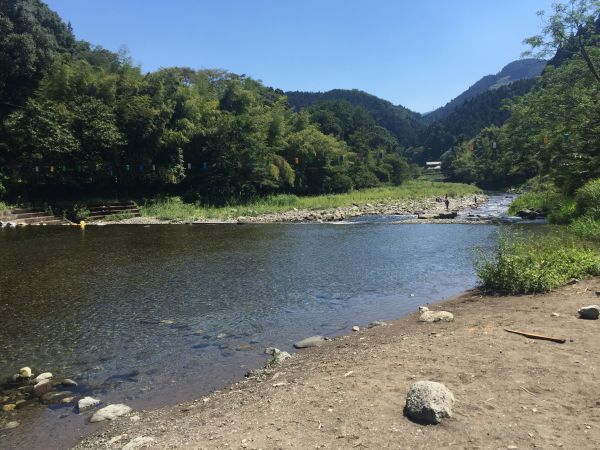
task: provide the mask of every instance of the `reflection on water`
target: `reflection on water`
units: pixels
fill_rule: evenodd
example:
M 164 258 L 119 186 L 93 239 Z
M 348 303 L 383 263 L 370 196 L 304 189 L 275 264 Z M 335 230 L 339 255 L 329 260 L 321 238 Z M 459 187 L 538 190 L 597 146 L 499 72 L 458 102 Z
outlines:
M 382 222 L 346 225 L 263 225 L 127 226 L 89 227 L 85 230 L 57 227 L 0 230 L 0 376 L 6 378 L 25 364 L 38 372 L 49 370 L 57 376 L 74 378 L 81 384 L 80 393 L 90 393 L 108 402 L 126 402 L 136 409 L 187 400 L 237 379 L 264 359 L 263 349 L 271 345 L 289 351 L 294 341 L 314 334 L 333 335 L 377 319 L 393 318 L 414 309 L 417 305 L 450 296 L 476 284 L 472 263 L 473 247 L 492 245 L 496 227 L 478 225 L 391 225 Z M 0 446 L 47 447 L 49 440 L 58 447 L 70 444 L 80 434 L 94 429 L 82 417 L 60 408 L 54 410 L 37 408 L 25 413 L 28 425 L 7 432 Z

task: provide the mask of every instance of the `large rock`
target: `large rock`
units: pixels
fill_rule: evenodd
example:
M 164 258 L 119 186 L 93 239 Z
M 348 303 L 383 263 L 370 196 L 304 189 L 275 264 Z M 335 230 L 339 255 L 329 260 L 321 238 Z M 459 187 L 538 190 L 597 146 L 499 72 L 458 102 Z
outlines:
M 112 420 L 129 413 L 133 409 L 126 405 L 122 404 L 113 404 L 105 407 L 97 411 L 93 415 L 90 420 L 91 423 L 99 422 L 107 420 Z
M 22 378 L 30 378 L 32 375 L 32 371 L 30 367 L 24 367 L 19 370 L 19 376 Z
M 321 346 L 325 341 L 325 338 L 322 336 L 313 336 L 311 337 L 310 337 L 294 343 L 294 347 L 298 349 Z
M 435 311 L 427 310 L 422 313 L 419 318 L 419 321 L 424 322 L 438 322 L 442 321 L 446 322 L 450 322 L 454 320 L 453 314 L 447 311 Z
M 82 412 L 89 409 L 93 408 L 97 406 L 101 403 L 101 401 L 92 397 L 86 396 L 78 401 L 77 407 L 79 412 Z
M 599 318 L 600 314 L 600 307 L 597 305 L 591 305 L 580 308 L 578 311 L 579 317 L 583 319 L 593 320 L 597 320 Z
M 407 395 L 404 411 L 405 415 L 416 422 L 430 424 L 436 424 L 440 423 L 442 419 L 452 416 L 452 410 L 455 400 L 453 395 L 447 387 L 441 383 L 430 381 L 419 381 L 412 385 Z

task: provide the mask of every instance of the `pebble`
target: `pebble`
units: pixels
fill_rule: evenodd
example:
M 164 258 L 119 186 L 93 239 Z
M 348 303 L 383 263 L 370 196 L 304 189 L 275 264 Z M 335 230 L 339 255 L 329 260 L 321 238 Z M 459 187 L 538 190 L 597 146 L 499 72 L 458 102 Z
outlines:
M 23 378 L 30 378 L 32 375 L 32 371 L 30 367 L 24 367 L 19 370 L 19 376 Z
M 37 383 L 47 380 L 49 380 L 53 378 L 53 374 L 49 372 L 45 372 L 40 374 L 33 380 Z
M 360 327 L 355 325 L 355 326 L 352 327 L 352 331 L 355 332 L 356 332 L 360 331 Z
M 52 389 L 52 382 L 49 380 L 44 380 L 34 385 L 33 389 L 36 396 L 41 396 L 51 391 Z
M 111 404 L 95 412 L 93 416 L 90 418 L 90 422 L 93 423 L 99 422 L 107 420 L 113 420 L 128 413 L 133 409 L 126 405 L 122 404 Z
M 86 411 L 84 410 L 90 409 L 100 404 L 102 402 L 99 400 L 88 396 L 83 398 L 78 401 L 78 411 L 81 412 Z
M 21 424 L 17 421 L 10 421 L 12 422 L 8 422 L 5 426 L 6 429 L 12 429 L 17 427 Z
M 556 312 L 554 312 L 550 315 L 553 317 L 560 317 L 560 314 Z
M 68 379 L 65 379 L 61 382 L 62 386 L 69 387 L 77 387 L 78 385 L 78 383 L 71 379 L 67 378 Z

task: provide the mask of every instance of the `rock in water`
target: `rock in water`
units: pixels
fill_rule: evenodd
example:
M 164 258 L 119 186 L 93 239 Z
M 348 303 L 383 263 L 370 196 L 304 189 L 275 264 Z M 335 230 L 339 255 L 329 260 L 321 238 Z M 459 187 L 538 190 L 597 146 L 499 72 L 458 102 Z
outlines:
M 47 380 L 49 380 L 53 378 L 53 374 L 49 372 L 45 372 L 40 374 L 33 380 L 37 383 Z
M 36 396 L 41 396 L 51 391 L 52 389 L 52 382 L 49 380 L 44 380 L 42 381 L 37 383 L 34 387 L 34 392 Z
M 321 346 L 325 341 L 325 338 L 322 336 L 313 336 L 311 337 L 310 337 L 294 343 L 294 347 L 298 349 L 304 348 L 315 347 Z
M 358 326 L 353 326 L 352 329 L 353 332 L 357 332 L 360 331 L 360 327 Z
M 419 321 L 424 322 L 439 322 L 441 321 L 450 322 L 454 320 L 454 317 L 452 313 L 445 311 L 432 311 L 428 310 L 423 312 L 419 318 Z
M 597 305 L 591 305 L 580 308 L 578 311 L 580 318 L 590 320 L 597 320 L 600 315 L 600 307 Z
M 67 379 L 69 378 L 65 379 L 61 382 L 62 387 L 63 386 L 68 387 L 77 387 L 78 385 L 78 383 L 71 379 Z
M 32 376 L 32 372 L 31 368 L 27 367 L 24 367 L 19 370 L 19 376 L 22 378 L 29 378 Z
M 412 385 L 407 395 L 404 411 L 405 415 L 418 423 L 436 424 L 440 423 L 442 419 L 452 416 L 452 410 L 455 400 L 453 395 L 446 386 L 440 383 L 429 381 L 419 381 Z
M 77 405 L 79 413 L 84 411 L 95 407 L 101 403 L 101 401 L 97 399 L 88 396 L 79 400 Z
M 123 404 L 113 404 L 105 407 L 97 411 L 93 415 L 90 420 L 91 423 L 100 422 L 106 420 L 112 420 L 116 418 L 124 415 L 128 413 L 133 409 L 128 406 Z
M 17 421 L 10 421 L 12 422 L 8 422 L 5 426 L 6 429 L 11 429 L 15 428 L 19 426 L 19 422 Z
M 373 328 L 381 326 L 387 326 L 387 323 L 383 321 L 375 321 L 370 323 L 369 323 L 367 327 L 369 328 Z

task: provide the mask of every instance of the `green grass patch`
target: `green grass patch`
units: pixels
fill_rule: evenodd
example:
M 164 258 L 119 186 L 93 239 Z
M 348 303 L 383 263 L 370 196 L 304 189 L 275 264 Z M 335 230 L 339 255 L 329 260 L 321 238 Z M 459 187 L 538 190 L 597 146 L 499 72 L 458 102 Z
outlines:
M 521 234 L 514 231 L 501 234 L 495 250 L 491 256 L 479 254 L 476 260 L 476 269 L 484 290 L 512 294 L 524 294 L 545 292 L 565 284 L 572 278 L 582 279 L 600 275 L 600 259 L 595 250 L 587 247 L 582 243 L 565 236 L 533 236 L 529 234 Z
M 273 213 L 280 213 L 294 209 L 305 210 L 330 209 L 347 206 L 379 202 L 389 203 L 406 200 L 423 200 L 443 196 L 447 193 L 451 197 L 455 198 L 482 192 L 477 187 L 458 183 L 445 183 L 417 180 L 412 180 L 400 186 L 386 186 L 354 191 L 348 193 L 313 196 L 300 196 L 282 194 L 264 197 L 244 203 L 233 203 L 223 206 L 208 206 L 195 203 L 185 203 L 178 196 L 146 201 L 140 208 L 142 215 L 167 220 L 224 219 L 228 219 L 243 216 L 255 216 Z
M 513 201 L 509 209 L 509 213 L 513 215 L 519 211 L 524 209 L 539 210 L 547 213 L 552 210 L 557 209 L 562 202 L 565 201 L 565 197 L 561 194 L 552 190 L 548 190 L 544 191 L 533 191 L 522 194 Z
M 0 201 L 0 211 L 5 211 L 11 209 L 9 205 L 8 205 L 4 202 Z
M 570 224 L 568 226 L 568 230 L 572 233 L 578 236 L 589 239 L 600 240 L 600 220 L 588 216 L 584 216 L 576 219 Z

